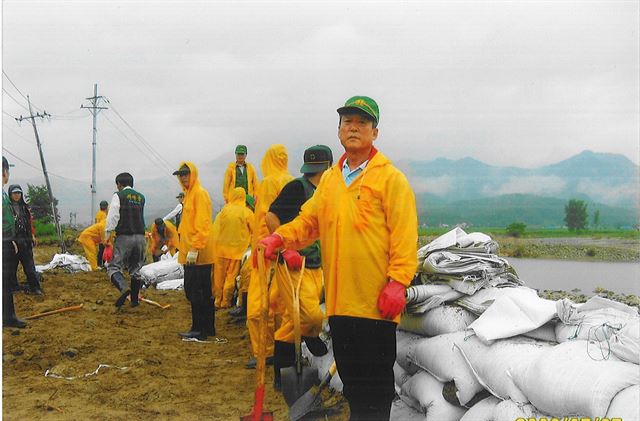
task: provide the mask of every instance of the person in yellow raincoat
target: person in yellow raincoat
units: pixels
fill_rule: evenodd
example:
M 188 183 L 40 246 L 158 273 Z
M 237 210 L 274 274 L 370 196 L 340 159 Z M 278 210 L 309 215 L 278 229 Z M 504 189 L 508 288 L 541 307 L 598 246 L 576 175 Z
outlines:
M 105 219 L 88 227 L 81 232 L 78 238 L 78 242 L 82 245 L 85 255 L 93 271 L 99 269 L 98 258 L 98 245 L 102 243 L 102 238 L 106 225 L 106 217 Z
M 254 197 L 258 187 L 258 181 L 254 167 L 250 163 L 246 162 L 247 148 L 245 145 L 237 145 L 235 151 L 237 161 L 229 163 L 225 172 L 223 182 L 223 195 L 225 203 L 229 203 L 231 191 L 236 187 L 242 187 L 248 195 Z
M 280 227 L 271 235 L 259 241 L 266 246 L 265 257 L 275 258 L 278 248 L 299 249 L 319 238 L 325 279 L 325 300 L 337 368 L 344 385 L 343 393 L 350 406 L 351 419 L 388 420 L 394 393 L 393 365 L 396 358 L 396 327 L 405 304 L 405 290 L 413 278 L 417 262 L 417 213 L 414 194 L 406 178 L 373 144 L 378 135 L 379 109 L 374 100 L 368 97 L 358 96 L 350 98 L 338 111 L 339 115 L 338 137 L 346 152 L 338 162 L 324 174 L 312 198 L 303 205 L 299 216 L 291 222 Z
M 103 200 L 99 204 L 99 209 L 95 215 L 95 223 L 98 223 L 107 219 L 108 209 L 109 204 L 107 201 Z M 98 246 L 97 263 L 99 267 L 103 266 L 103 258 L 102 258 L 104 251 L 104 246 L 101 242 Z
M 246 194 L 243 188 L 237 187 L 230 192 L 229 201 L 217 216 L 214 225 L 215 256 L 214 271 L 214 294 L 216 308 L 227 308 L 232 306 L 231 302 L 235 285 L 235 280 L 240 271 L 240 266 L 242 258 L 250 244 L 253 219 L 253 213 L 245 204 Z
M 159 261 L 161 255 L 168 251 L 173 256 L 178 248 L 179 242 L 177 229 L 175 227 L 170 221 L 165 221 L 161 218 L 157 218 L 151 226 L 149 236 L 149 251 L 154 262 Z
M 270 234 L 266 224 L 265 217 L 273 200 L 277 197 L 281 190 L 293 177 L 288 170 L 288 154 L 284 145 L 276 144 L 269 147 L 261 163 L 263 180 L 260 184 L 256 195 L 254 224 L 252 242 L 252 254 L 256 250 L 255 246 L 260 239 Z M 260 305 L 262 292 L 258 271 L 253 269 L 248 289 L 247 310 L 247 326 L 249 331 L 253 355 L 257 356 L 259 335 Z M 269 328 L 267 336 L 267 348 L 268 364 L 273 362 L 274 335 L 276 322 L 276 317 L 282 314 L 283 308 L 277 304 L 277 286 L 272 284 L 269 293 L 270 304 L 269 321 Z M 255 368 L 256 358 L 252 358 L 246 364 L 246 368 Z
M 305 259 L 305 266 L 299 292 L 300 327 L 302 338 L 313 355 L 320 356 L 327 354 L 327 347 L 319 337 L 325 315 L 320 307 L 320 300 L 323 293 L 323 278 L 319 240 L 301 250 L 286 250 L 282 252 L 282 260 L 278 263 L 274 280 L 277 284 L 280 300 L 285 306 L 281 327 L 275 332 L 274 355 L 274 388 L 279 389 L 281 385 L 280 369 L 295 365 L 295 355 L 293 314 L 294 314 L 293 287 L 286 273 L 287 266 L 293 281 L 298 279 L 303 255 Z M 299 214 L 301 207 L 313 194 L 323 174 L 333 163 L 332 150 L 324 145 L 317 145 L 306 149 L 304 153 L 304 162 L 301 171 L 304 175 L 287 183 L 271 205 L 266 217 L 267 225 L 271 233 L 281 225 L 291 221 Z
M 178 333 L 184 338 L 191 338 L 204 339 L 215 334 L 215 309 L 211 292 L 211 271 L 214 258 L 213 254 L 214 246 L 212 231 L 212 203 L 208 192 L 202 186 L 199 180 L 197 167 L 191 162 L 182 162 L 177 170 L 172 174 L 177 176 L 185 194 L 181 221 L 179 227 L 179 249 L 178 262 L 184 265 L 184 288 L 185 294 L 191 305 L 192 323 L 190 331 Z

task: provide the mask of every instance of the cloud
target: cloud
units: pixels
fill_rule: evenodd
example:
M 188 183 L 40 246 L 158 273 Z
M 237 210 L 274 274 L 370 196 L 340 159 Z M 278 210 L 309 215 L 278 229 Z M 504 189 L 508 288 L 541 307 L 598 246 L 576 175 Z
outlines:
M 640 196 L 639 186 L 638 183 L 630 183 L 613 186 L 610 184 L 600 183 L 596 181 L 584 179 L 577 184 L 576 190 L 587 195 L 598 202 L 600 202 L 612 205 L 619 204 L 622 202 L 626 203 L 631 202 L 637 205 L 639 204 Z
M 420 177 L 412 178 L 409 181 L 415 193 L 427 193 L 439 196 L 443 196 L 450 192 L 454 187 L 455 181 L 453 177 L 449 176 L 441 176 L 439 177 L 430 177 L 424 178 Z
M 528 177 L 509 177 L 506 182 L 495 187 L 489 186 L 483 186 L 483 192 L 488 195 L 499 195 L 520 193 L 521 194 L 531 194 L 545 196 L 551 196 L 556 195 L 566 188 L 567 182 L 560 177 L 552 176 L 532 176 Z

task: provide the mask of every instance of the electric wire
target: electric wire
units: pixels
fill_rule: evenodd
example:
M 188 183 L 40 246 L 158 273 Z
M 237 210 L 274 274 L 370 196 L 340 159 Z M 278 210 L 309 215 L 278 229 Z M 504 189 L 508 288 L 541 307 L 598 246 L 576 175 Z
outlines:
M 40 168 L 26 161 L 13 153 L 3 146 L 2 149 L 7 153 L 19 161 L 28 166 L 36 170 L 41 171 L 42 171 L 42 168 Z M 70 181 L 84 183 L 86 182 L 84 181 L 70 178 L 53 173 L 51 171 L 47 171 L 48 174 L 56 177 Z
M 14 102 L 23 108 L 27 111 L 29 111 L 28 107 L 27 107 L 21 103 L 16 99 L 3 87 L 2 86 L 2 91 L 6 93 Z
M 3 75 L 4 75 L 11 84 L 22 97 L 28 102 L 29 102 L 29 99 L 24 95 L 10 78 L 4 70 L 2 70 Z M 37 105 L 32 102 L 31 101 L 31 105 L 35 108 L 40 111 L 43 111 Z

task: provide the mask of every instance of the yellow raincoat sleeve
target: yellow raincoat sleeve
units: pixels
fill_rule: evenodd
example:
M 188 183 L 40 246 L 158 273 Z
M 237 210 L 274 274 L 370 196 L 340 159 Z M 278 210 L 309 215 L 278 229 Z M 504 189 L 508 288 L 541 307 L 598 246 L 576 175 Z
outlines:
M 195 231 L 191 239 L 191 245 L 193 249 L 201 250 L 205 248 L 209 242 L 210 232 L 212 225 L 211 218 L 212 220 L 212 206 L 210 198 L 207 192 L 203 189 L 200 189 L 193 193 L 198 195 L 194 203 L 196 204 L 194 226 L 195 224 Z
M 228 165 L 224 175 L 223 188 L 223 196 L 225 203 L 229 203 L 229 194 L 230 190 L 234 187 L 235 183 L 235 162 Z
M 299 214 L 294 220 L 277 228 L 275 232 L 283 238 L 285 248 L 290 249 L 299 250 L 308 246 L 319 238 L 319 228 L 316 201 L 313 199 L 317 196 L 314 195 L 303 205 Z
M 387 278 L 401 283 L 408 287 L 415 274 L 415 269 L 417 265 L 417 244 L 418 222 L 416 207 L 415 196 L 405 176 L 399 172 L 395 172 L 387 182 L 383 205 L 385 213 L 386 223 L 389 233 L 389 262 L 387 272 Z

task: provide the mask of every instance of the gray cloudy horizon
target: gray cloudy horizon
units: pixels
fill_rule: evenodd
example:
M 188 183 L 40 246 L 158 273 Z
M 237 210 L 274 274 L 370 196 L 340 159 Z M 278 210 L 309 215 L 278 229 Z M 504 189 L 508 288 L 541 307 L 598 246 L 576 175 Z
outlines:
M 188 159 L 199 165 L 228 156 L 231 161 L 236 143 L 248 144 L 250 160 L 257 165 L 268 144 L 281 143 L 292 149 L 323 142 L 338 152 L 336 108 L 354 94 L 370 95 L 381 107 L 380 136 L 376 145 L 393 160 L 473 157 L 488 164 L 530 168 L 557 162 L 585 150 L 622 154 L 639 164 L 639 81 L 638 1 L 576 2 L 204 2 L 24 1 L 4 0 L 2 22 L 2 67 L 15 86 L 4 76 L 2 147 L 39 168 L 32 128 L 25 123 L 18 127 L 12 117 L 26 115 L 24 95 L 29 94 L 36 106 L 55 117 L 38 123 L 49 172 L 89 183 L 91 175 L 91 118 L 88 111 L 79 109 L 98 83 L 98 94 L 108 97 L 110 109 L 98 115 L 98 180 L 110 180 L 120 171 L 130 170 L 139 178 L 169 177 L 167 167 Z M 37 177 L 40 172 L 18 162 L 21 178 Z M 128 123 L 163 159 L 139 152 L 146 150 Z

